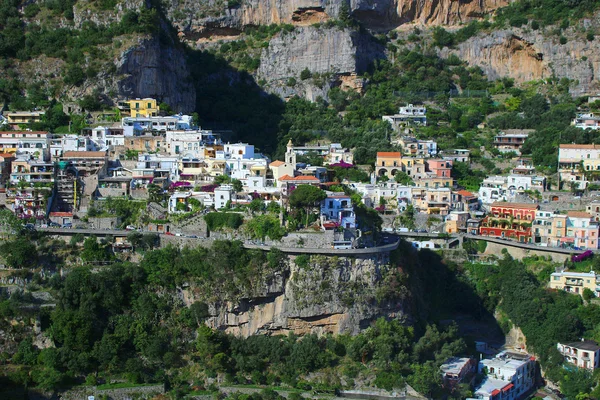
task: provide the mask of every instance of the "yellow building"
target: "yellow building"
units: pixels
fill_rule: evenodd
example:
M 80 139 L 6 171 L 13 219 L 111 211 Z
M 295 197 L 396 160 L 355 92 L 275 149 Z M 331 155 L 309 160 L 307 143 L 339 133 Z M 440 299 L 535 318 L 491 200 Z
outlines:
M 598 276 L 592 271 L 588 273 L 584 273 L 565 271 L 552 273 L 551 276 L 549 286 L 551 289 L 562 290 L 571 293 L 583 295 L 584 289 L 590 289 L 597 297 L 600 291 L 600 286 L 597 287 L 597 279 L 599 286 L 600 284 L 600 276 Z
M 130 112 L 131 117 L 153 117 L 158 116 L 159 108 L 156 100 L 151 98 L 140 99 L 130 100 L 126 102 L 129 106 Z
M 376 176 L 379 177 L 386 176 L 390 179 L 393 179 L 397 172 L 402 170 L 402 156 L 400 152 L 377 152 L 376 169 Z
M 269 164 L 270 169 L 272 173 L 274 181 L 278 181 L 282 177 L 286 175 L 294 177 L 294 166 L 282 161 L 276 160 Z
M 31 112 L 25 111 L 15 111 L 11 112 L 5 113 L 8 123 L 12 129 L 18 130 L 22 125 L 28 125 L 32 123 L 40 122 L 45 114 L 45 112 L 41 111 L 35 111 Z

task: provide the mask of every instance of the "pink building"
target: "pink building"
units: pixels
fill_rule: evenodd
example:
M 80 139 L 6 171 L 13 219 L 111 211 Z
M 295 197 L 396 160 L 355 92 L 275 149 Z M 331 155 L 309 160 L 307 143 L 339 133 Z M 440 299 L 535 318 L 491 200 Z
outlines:
M 433 159 L 426 160 L 428 170 L 434 174 L 439 177 L 451 177 L 452 164 L 453 165 L 451 160 Z

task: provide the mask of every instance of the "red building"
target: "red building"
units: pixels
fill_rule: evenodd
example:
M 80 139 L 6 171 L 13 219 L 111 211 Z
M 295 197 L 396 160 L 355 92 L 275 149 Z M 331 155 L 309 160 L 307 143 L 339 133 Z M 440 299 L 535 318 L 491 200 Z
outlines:
M 491 205 L 490 213 L 485 217 L 480 226 L 479 231 L 479 235 L 503 238 L 507 238 L 521 242 L 531 242 L 531 226 L 539 207 L 534 204 L 496 202 Z

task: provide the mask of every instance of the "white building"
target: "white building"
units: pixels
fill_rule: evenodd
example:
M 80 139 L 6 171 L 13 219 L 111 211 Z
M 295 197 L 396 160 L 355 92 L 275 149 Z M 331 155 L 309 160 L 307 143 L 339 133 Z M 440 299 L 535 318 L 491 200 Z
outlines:
M 50 139 L 50 155 L 54 158 L 58 158 L 62 156 L 64 152 L 69 151 L 95 151 L 96 149 L 94 145 L 91 141 L 89 137 L 71 134 L 59 136 Z
M 219 145 L 221 142 L 220 138 L 211 131 L 207 130 L 195 130 L 193 131 L 167 131 L 165 135 L 166 151 L 172 155 L 181 155 L 188 158 L 203 158 L 208 155 L 208 147 Z
M 576 117 L 570 124 L 578 128 L 596 130 L 600 129 L 600 115 L 592 113 L 580 113 L 576 115 Z
M 401 126 L 410 125 L 416 125 L 427 126 L 427 119 L 426 115 L 427 109 L 423 106 L 415 106 L 411 104 L 406 105 L 408 106 L 400 107 L 398 113 L 390 116 L 383 116 L 382 119 L 389 122 L 392 126 L 392 128 L 396 129 Z
M 232 201 L 234 198 L 234 191 L 232 185 L 222 185 L 214 189 L 214 206 L 216 210 L 221 209 L 226 207 L 227 203 Z
M 595 341 L 583 340 L 564 344 L 558 343 L 557 348 L 562 355 L 564 356 L 566 361 L 580 368 L 585 368 L 591 370 L 597 369 L 600 365 L 600 347 Z
M 188 130 L 193 128 L 192 117 L 187 115 L 176 115 L 172 116 L 140 117 L 126 117 L 122 118 L 122 125 L 125 132 L 125 136 L 136 136 L 148 131 L 161 131 L 163 132 L 179 130 Z
M 542 176 L 530 175 L 512 174 L 508 176 L 491 176 L 483 180 L 477 195 L 483 204 L 490 204 L 497 201 L 513 201 L 516 195 L 528 190 L 543 192 L 546 186 L 546 178 Z
M 38 158 L 48 159 L 50 155 L 50 140 L 52 136 L 50 133 L 41 131 L 7 131 L 5 132 L 0 132 L 0 151 L 15 153 L 18 155 L 29 155 Z
M 228 143 L 223 146 L 223 151 L 216 151 L 216 158 L 223 159 L 253 159 L 255 156 L 255 151 L 254 146 L 246 143 L 240 143 L 232 144 Z
M 515 400 L 523 398 L 533 388 L 535 383 L 536 365 L 534 358 L 526 354 L 519 354 L 515 353 L 501 352 L 493 359 L 485 359 L 479 362 L 479 373 L 486 371 L 486 375 L 482 382 L 475 390 L 475 398 L 489 400 Z

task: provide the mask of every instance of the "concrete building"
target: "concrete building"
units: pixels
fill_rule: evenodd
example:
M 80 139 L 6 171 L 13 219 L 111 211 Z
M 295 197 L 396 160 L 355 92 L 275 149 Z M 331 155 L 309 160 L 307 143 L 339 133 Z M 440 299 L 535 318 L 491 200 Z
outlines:
M 574 186 L 580 189 L 586 189 L 588 182 L 585 174 L 590 174 L 596 171 L 600 171 L 600 145 L 590 144 L 559 144 L 558 168 L 560 180 L 564 186 L 565 184 L 570 185 L 572 181 Z M 567 190 L 570 187 L 566 186 Z
M 523 132 L 518 133 L 508 132 L 502 132 L 494 137 L 493 146 L 501 152 L 510 152 L 512 151 L 519 155 L 521 154 L 520 151 L 527 138 L 529 133 Z
M 450 234 L 462 232 L 467 232 L 467 222 L 470 217 L 470 213 L 465 211 L 451 211 L 446 218 L 445 228 L 445 232 Z
M 428 214 L 448 215 L 450 210 L 451 198 L 451 190 L 448 188 L 422 188 L 420 189 L 414 188 L 412 192 L 413 194 L 413 202 L 416 208 L 421 212 Z
M 437 153 L 445 160 L 449 160 L 455 162 L 459 162 L 470 163 L 470 150 L 466 149 L 449 149 Z
M 596 297 L 600 297 L 600 276 L 593 271 L 586 273 L 574 272 L 562 270 L 551 274 L 549 285 L 549 289 L 562 290 L 571 293 L 582 295 L 585 289 L 588 289 L 592 291 Z
M 592 113 L 578 113 L 574 119 L 571 124 L 572 125 L 578 128 L 585 129 L 596 130 L 600 129 L 600 115 Z
M 214 189 L 214 206 L 216 210 L 221 209 L 226 207 L 227 203 L 233 201 L 235 193 L 233 189 L 233 186 L 229 185 L 222 185 Z
M 320 210 L 322 225 L 325 227 L 327 223 L 334 223 L 336 227 L 341 227 L 345 229 L 356 229 L 356 218 L 350 197 L 343 194 L 329 194 L 326 199 L 321 202 Z
M 460 357 L 453 357 L 440 366 L 442 376 L 443 386 L 445 389 L 452 390 L 457 386 L 462 383 L 468 382 L 473 376 L 477 370 L 477 363 L 474 358 L 466 357 L 458 358 Z
M 567 362 L 575 365 L 580 368 L 584 368 L 592 371 L 600 366 L 600 346 L 594 341 L 581 339 L 581 341 L 572 342 L 563 344 L 558 342 L 557 348 Z
M 531 241 L 531 229 L 532 223 L 536 216 L 536 212 L 540 207 L 535 204 L 498 202 L 492 204 L 490 208 L 490 212 L 483 220 L 478 233 L 483 236 L 489 236 L 501 238 L 507 238 L 527 243 Z
M 483 180 L 478 193 L 479 198 L 483 204 L 490 204 L 497 201 L 513 201 L 517 195 L 523 193 L 528 190 L 533 191 L 538 191 L 541 193 L 545 191 L 546 184 L 546 180 L 545 176 L 512 174 L 507 176 L 490 176 Z
M 130 112 L 130 116 L 133 118 L 140 117 L 149 117 L 158 116 L 159 108 L 158 104 L 156 99 L 149 98 L 145 98 L 141 99 L 137 98 L 137 99 L 122 102 L 127 105 Z
M 19 155 L 27 154 L 36 158 L 47 160 L 50 158 L 50 154 L 49 150 L 50 146 L 50 140 L 52 136 L 49 132 L 41 131 L 7 131 L 5 132 L 0 132 L 0 151 L 7 153 L 15 153 Z
M 505 352 L 501 352 L 494 359 L 485 359 L 480 361 L 478 367 L 479 373 L 487 372 L 481 384 L 475 390 L 475 398 L 489 400 L 516 400 L 524 398 L 527 393 L 534 388 L 536 377 L 536 363 L 534 358 L 526 354 L 521 354 Z
M 36 123 L 41 122 L 43 117 L 46 113 L 43 111 L 15 111 L 13 112 L 8 112 L 4 114 L 6 119 L 6 123 L 14 130 L 19 130 L 23 126 L 27 126 L 32 123 Z
M 433 159 L 426 160 L 427 170 L 432 173 L 437 177 L 450 177 L 452 168 L 452 161 L 447 160 Z
M 377 177 L 387 176 L 389 179 L 393 179 L 398 172 L 402 170 L 402 154 L 399 152 L 377 152 L 377 157 L 375 167 L 376 168 L 375 172 Z
M 427 111 L 426 107 L 422 106 L 414 106 L 413 104 L 409 104 L 406 106 L 400 107 L 398 113 L 393 115 L 388 116 L 384 116 L 381 118 L 385 121 L 389 121 L 393 129 L 398 130 L 400 127 L 410 125 L 427 126 L 427 119 L 426 115 Z
M 403 154 L 407 156 L 418 157 L 432 157 L 437 155 L 437 142 L 430 140 L 420 140 L 410 136 L 403 136 L 396 140 L 392 141 L 393 144 L 397 144 L 401 146 L 403 150 Z

